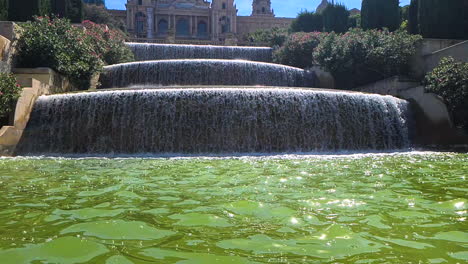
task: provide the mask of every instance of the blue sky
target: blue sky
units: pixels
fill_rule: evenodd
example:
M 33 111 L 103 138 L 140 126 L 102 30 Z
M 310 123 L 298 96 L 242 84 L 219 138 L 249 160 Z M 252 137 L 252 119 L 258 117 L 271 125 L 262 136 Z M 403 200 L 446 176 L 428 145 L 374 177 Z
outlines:
M 297 13 L 302 10 L 306 9 L 310 11 L 314 11 L 315 9 L 322 0 L 272 0 L 272 5 L 277 17 L 296 17 Z M 235 0 L 237 7 L 239 11 L 239 15 L 251 15 L 251 6 L 252 0 Z M 126 0 L 106 0 L 107 8 L 112 9 L 125 9 Z M 362 0 L 338 0 L 334 2 L 340 2 L 345 4 L 349 9 L 356 8 L 360 9 Z M 410 0 L 400 0 L 400 5 L 405 5 L 409 4 Z

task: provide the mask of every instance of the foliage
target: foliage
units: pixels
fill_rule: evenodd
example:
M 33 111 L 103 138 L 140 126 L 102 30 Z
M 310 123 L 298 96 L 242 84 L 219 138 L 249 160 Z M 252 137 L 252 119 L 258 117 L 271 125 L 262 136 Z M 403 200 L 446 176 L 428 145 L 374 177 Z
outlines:
M 114 18 L 105 8 L 104 6 L 92 5 L 84 5 L 84 20 L 88 20 L 98 24 L 105 24 L 109 26 L 109 27 L 113 29 L 117 29 L 121 30 L 125 32 L 126 30 L 125 26 L 123 22 L 119 20 Z
M 105 0 L 83 0 L 84 2 L 84 3 L 97 5 L 104 6 L 105 6 Z
M 412 34 L 419 34 L 419 30 L 418 13 L 418 0 L 411 0 L 408 13 L 408 32 Z
M 0 73 L 0 119 L 7 117 L 12 110 L 13 112 L 13 103 L 17 100 L 20 95 L 21 91 L 21 87 L 17 84 L 16 79 L 13 75 L 4 73 Z
M 275 62 L 296 67 L 303 68 L 311 67 L 313 65 L 312 54 L 314 50 L 320 42 L 323 34 L 318 32 L 309 33 L 299 32 L 290 35 L 283 46 L 274 52 L 274 58 Z
M 50 0 L 9 0 L 8 9 L 8 19 L 12 21 L 25 21 L 32 20 L 34 16 L 38 15 L 41 16 L 49 14 L 51 11 L 51 5 Z
M 328 4 L 321 14 L 323 19 L 323 31 L 327 32 L 331 32 L 342 33 L 348 31 L 348 22 L 349 12 L 345 6 L 341 4 Z
M 468 38 L 468 18 L 467 20 L 468 12 L 468 1 L 462 0 L 453 1 L 425 0 L 419 0 L 417 5 L 418 9 L 418 22 L 420 34 L 427 38 L 437 38 L 460 39 L 464 39 Z
M 83 2 L 80 0 L 51 0 L 52 10 L 53 14 L 63 18 L 68 18 L 73 23 L 80 23 L 83 19 Z
M 400 25 L 400 17 L 399 0 L 363 0 L 362 3 L 361 13 L 362 21 L 362 27 L 365 29 L 380 29 L 387 28 L 391 31 L 398 29 Z
M 361 26 L 361 15 L 359 14 L 355 14 L 357 15 L 352 15 L 348 17 L 348 28 L 360 28 Z
M 8 20 L 8 0 L 0 0 L 0 21 L 3 21 Z
M 68 20 L 64 19 L 44 17 L 37 17 L 34 22 L 28 22 L 23 25 L 24 32 L 18 41 L 17 46 L 18 50 L 17 59 L 19 67 L 49 67 L 62 74 L 68 77 L 75 86 L 80 89 L 87 89 L 91 78 L 94 73 L 99 72 L 102 68 L 103 63 L 93 44 L 90 40 L 90 37 L 86 35 L 82 29 L 72 26 Z
M 98 56 L 107 64 L 114 64 L 128 62 L 134 59 L 132 51 L 124 44 L 125 39 L 123 34 L 118 30 L 110 29 L 105 25 L 100 24 L 96 24 L 90 21 L 83 21 L 83 25 L 86 29 L 85 33 L 89 40 L 93 45 Z
M 401 23 L 408 20 L 409 19 L 410 5 L 405 5 L 407 6 L 400 7 L 400 23 Z
M 298 14 L 297 18 L 293 21 L 290 27 L 290 31 L 293 32 L 307 32 L 322 31 L 323 29 L 323 19 L 321 14 L 319 13 L 310 12 L 306 11 L 303 11 Z
M 339 88 L 347 89 L 365 84 L 406 72 L 408 67 L 408 62 L 411 56 L 415 53 L 417 42 L 421 39 L 420 36 L 412 35 L 402 31 L 390 32 L 387 30 L 382 31 L 378 30 L 371 30 L 365 31 L 361 29 L 352 29 L 344 34 L 340 34 L 332 33 L 324 36 L 322 40 L 315 50 L 314 55 L 314 62 L 322 66 L 334 75 Z
M 285 29 L 275 28 L 271 28 L 273 29 L 263 30 L 259 30 L 253 33 L 248 34 L 246 38 L 246 42 L 247 41 L 258 46 L 267 45 L 271 47 L 280 46 L 282 46 L 288 37 L 288 33 Z
M 442 59 L 439 65 L 431 72 L 426 75 L 424 83 L 427 92 L 431 92 L 441 96 L 446 103 L 454 122 L 457 127 L 462 128 L 468 131 L 468 63 L 456 62 L 452 57 L 448 57 Z

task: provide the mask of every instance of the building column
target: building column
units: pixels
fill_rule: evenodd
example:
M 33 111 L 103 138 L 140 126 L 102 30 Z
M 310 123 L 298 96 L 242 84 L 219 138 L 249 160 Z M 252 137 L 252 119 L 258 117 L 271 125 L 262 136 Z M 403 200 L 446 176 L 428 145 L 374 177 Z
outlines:
M 149 7 L 146 9 L 147 13 L 147 38 L 151 39 L 155 36 L 153 36 L 154 18 L 154 9 L 153 7 Z
M 189 36 L 192 37 L 193 29 L 193 16 L 189 16 Z
M 197 37 L 198 35 L 198 17 L 196 16 L 194 16 L 194 25 L 195 23 L 194 30 L 194 37 Z

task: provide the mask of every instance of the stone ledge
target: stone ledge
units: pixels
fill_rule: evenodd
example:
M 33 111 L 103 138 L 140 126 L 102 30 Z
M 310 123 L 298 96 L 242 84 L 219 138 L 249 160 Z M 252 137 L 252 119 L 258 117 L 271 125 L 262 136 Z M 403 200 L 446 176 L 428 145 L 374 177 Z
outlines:
M 50 68 L 44 67 L 37 68 L 13 68 L 12 72 L 16 77 L 19 84 L 25 87 L 33 87 L 32 80 L 34 79 L 39 81 L 44 84 L 48 85 L 51 93 L 59 93 L 68 92 L 72 90 L 72 88 L 68 79 L 62 76 Z
M 14 122 L 14 126 L 5 126 L 0 129 L 0 155 L 12 155 L 17 145 L 21 139 L 24 130 L 28 122 L 35 103 L 38 97 L 42 95 L 46 95 L 51 93 L 50 86 L 39 81 L 34 79 L 29 80 L 31 86 L 27 88 L 23 88 L 20 98 L 19 98 L 15 109 Z

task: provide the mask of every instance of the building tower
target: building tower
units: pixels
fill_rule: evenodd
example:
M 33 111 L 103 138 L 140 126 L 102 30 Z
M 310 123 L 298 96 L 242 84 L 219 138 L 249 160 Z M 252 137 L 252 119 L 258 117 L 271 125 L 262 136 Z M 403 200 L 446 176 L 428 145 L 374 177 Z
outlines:
M 235 4 L 234 0 L 212 0 L 211 4 L 211 8 L 212 32 L 212 39 L 215 40 L 225 39 L 228 36 L 237 33 L 237 8 Z
M 273 17 L 275 16 L 274 11 L 271 7 L 271 0 L 254 0 L 252 4 L 252 16 L 262 16 Z

